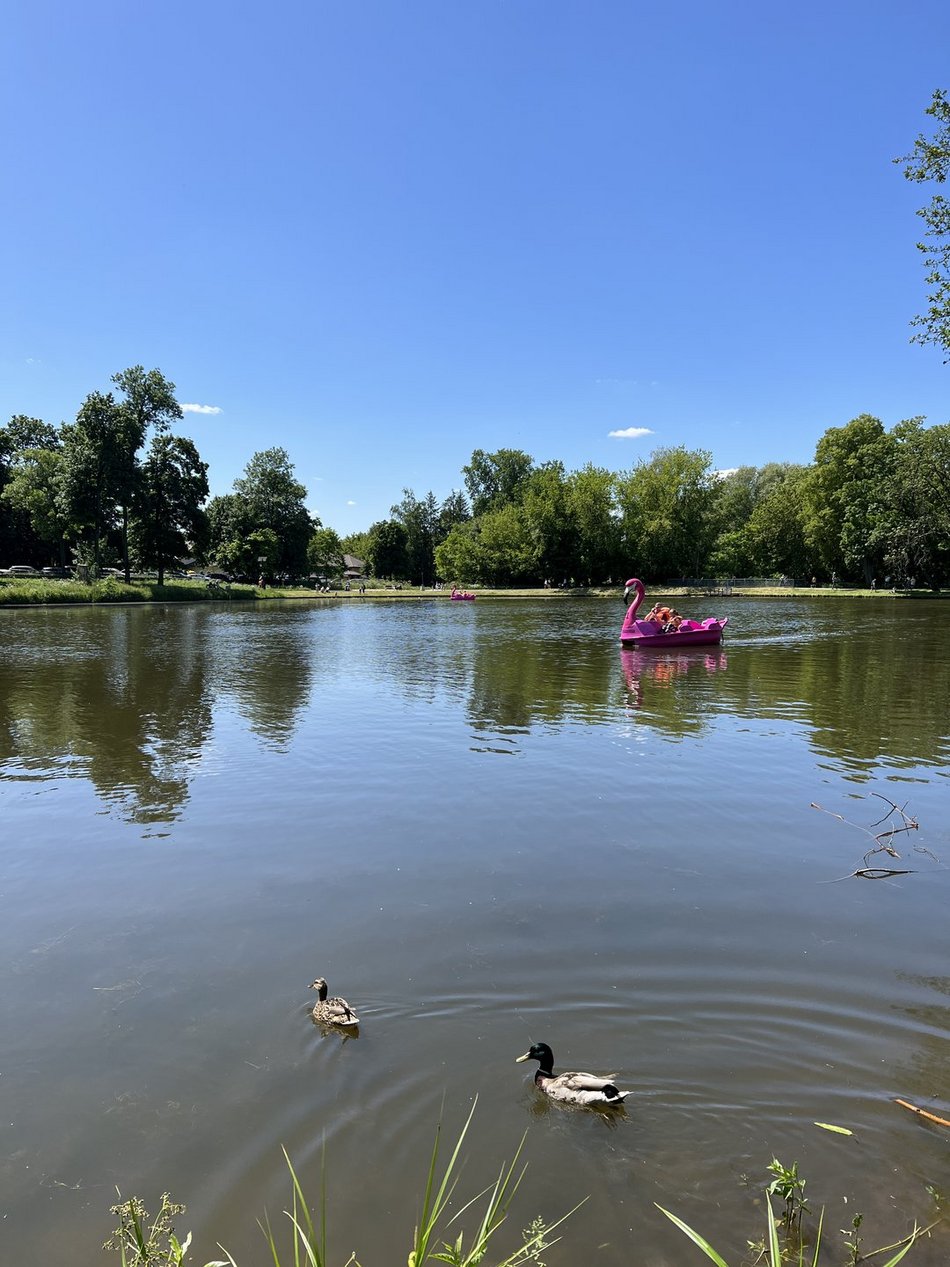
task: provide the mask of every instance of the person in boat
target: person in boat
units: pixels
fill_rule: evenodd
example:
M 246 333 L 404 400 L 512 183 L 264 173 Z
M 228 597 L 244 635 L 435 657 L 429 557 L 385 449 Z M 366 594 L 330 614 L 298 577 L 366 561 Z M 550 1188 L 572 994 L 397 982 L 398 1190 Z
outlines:
M 656 603 L 646 617 L 646 620 L 659 624 L 664 631 L 673 614 L 672 610 L 667 606 Z
M 676 609 L 670 609 L 670 614 L 669 618 L 665 624 L 663 631 L 666 633 L 676 632 L 680 627 L 683 619 Z

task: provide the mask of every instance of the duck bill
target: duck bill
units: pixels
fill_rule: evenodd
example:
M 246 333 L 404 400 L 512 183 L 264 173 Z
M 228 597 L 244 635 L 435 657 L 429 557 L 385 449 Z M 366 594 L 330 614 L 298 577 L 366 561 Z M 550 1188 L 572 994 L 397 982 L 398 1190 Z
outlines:
M 521 1063 L 531 1059 L 530 1052 L 527 1052 L 517 1058 L 515 1063 Z

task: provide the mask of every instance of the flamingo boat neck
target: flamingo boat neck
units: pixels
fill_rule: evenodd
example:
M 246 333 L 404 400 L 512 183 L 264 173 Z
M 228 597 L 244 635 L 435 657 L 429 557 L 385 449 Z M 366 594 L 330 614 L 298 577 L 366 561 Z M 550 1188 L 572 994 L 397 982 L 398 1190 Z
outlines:
M 701 621 L 680 617 L 672 607 L 655 607 L 647 619 L 637 619 L 637 613 L 643 601 L 645 591 L 643 583 L 636 577 L 626 583 L 624 597 L 628 605 L 619 639 L 623 645 L 641 647 L 669 647 L 693 645 L 714 645 L 721 642 L 728 617 L 716 618 L 711 617 Z

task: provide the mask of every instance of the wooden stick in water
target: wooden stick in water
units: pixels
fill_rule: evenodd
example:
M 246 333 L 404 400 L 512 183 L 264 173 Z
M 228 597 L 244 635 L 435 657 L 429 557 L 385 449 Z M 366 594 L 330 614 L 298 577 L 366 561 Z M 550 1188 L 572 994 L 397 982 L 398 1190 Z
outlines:
M 914 1105 L 900 1098 L 895 1098 L 895 1102 L 916 1114 L 943 1127 L 950 1128 L 950 1121 L 947 1120 Z

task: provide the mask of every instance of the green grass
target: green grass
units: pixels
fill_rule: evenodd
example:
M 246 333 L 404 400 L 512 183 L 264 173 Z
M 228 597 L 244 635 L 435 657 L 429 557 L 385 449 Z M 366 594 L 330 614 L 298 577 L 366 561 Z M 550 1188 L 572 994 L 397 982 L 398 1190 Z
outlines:
M 306 591 L 288 590 L 260 590 L 254 585 L 213 585 L 197 580 L 173 580 L 161 585 L 151 580 L 135 580 L 129 585 L 115 578 L 107 577 L 88 583 L 71 580 L 45 580 L 41 578 L 18 580 L 0 579 L 0 606 L 95 603 L 177 602 L 254 600 L 263 597 L 280 597 L 291 594 L 298 595 Z
M 464 1144 L 475 1113 L 477 1096 L 446 1163 L 440 1167 L 441 1121 L 437 1129 L 428 1168 L 421 1207 L 415 1221 L 407 1267 L 445 1263 L 452 1267 L 480 1267 L 504 1224 L 526 1168 L 520 1161 L 525 1136 L 511 1160 L 502 1164 L 495 1179 L 452 1214 Z M 119 1253 L 122 1267 L 183 1267 L 192 1241 L 190 1232 L 181 1242 L 174 1232 L 174 1219 L 186 1209 L 163 1194 L 158 1215 L 152 1220 L 139 1197 L 122 1200 L 111 1208 L 119 1223 L 103 1247 Z M 275 1231 L 266 1212 L 260 1225 L 274 1267 L 328 1267 L 325 1165 L 322 1169 L 318 1212 L 313 1211 L 286 1149 L 284 1154 L 291 1181 L 290 1206 L 283 1211 L 287 1223 Z M 520 1243 L 492 1261 L 494 1267 L 521 1267 L 532 1262 L 544 1267 L 540 1255 L 559 1240 L 550 1236 L 571 1214 L 573 1209 L 551 1224 L 537 1217 L 521 1232 Z M 203 1267 L 240 1267 L 226 1247 L 218 1245 L 225 1257 L 206 1263 Z M 342 1267 L 361 1267 L 354 1252 Z M 460 1226 L 466 1217 L 470 1227 Z

